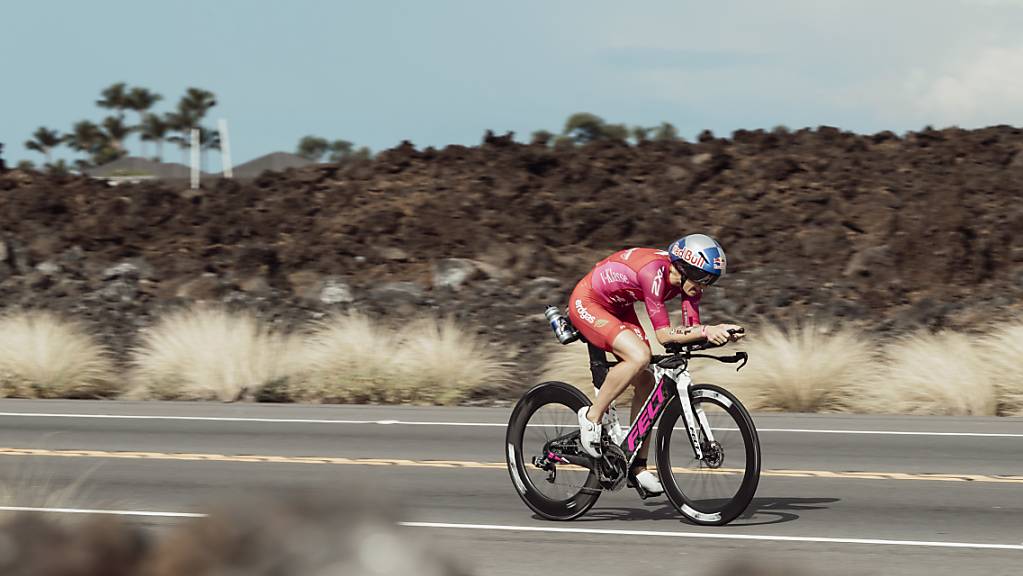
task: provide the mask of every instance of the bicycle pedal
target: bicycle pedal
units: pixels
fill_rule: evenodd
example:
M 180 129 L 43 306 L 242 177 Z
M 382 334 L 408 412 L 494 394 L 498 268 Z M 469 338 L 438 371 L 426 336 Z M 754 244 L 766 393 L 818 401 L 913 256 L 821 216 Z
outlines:
M 646 500 L 648 498 L 663 495 L 663 492 L 655 493 L 647 491 L 636 479 L 634 474 L 630 472 L 627 476 L 626 483 L 627 487 L 635 489 L 642 500 Z
M 650 497 L 655 495 L 650 493 L 637 483 L 631 481 L 627 481 L 627 487 L 634 488 L 637 492 L 641 500 L 645 500 Z

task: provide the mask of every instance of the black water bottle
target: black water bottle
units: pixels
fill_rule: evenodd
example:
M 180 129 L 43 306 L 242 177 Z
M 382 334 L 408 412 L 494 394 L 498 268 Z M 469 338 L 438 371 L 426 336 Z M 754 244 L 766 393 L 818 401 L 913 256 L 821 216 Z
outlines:
M 545 316 L 553 331 L 561 344 L 567 344 L 579 339 L 579 333 L 555 305 L 548 305 L 545 311 Z

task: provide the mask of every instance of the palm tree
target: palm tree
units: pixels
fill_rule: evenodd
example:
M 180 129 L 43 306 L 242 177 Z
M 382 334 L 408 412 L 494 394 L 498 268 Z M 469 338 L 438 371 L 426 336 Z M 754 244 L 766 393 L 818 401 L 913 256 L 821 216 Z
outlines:
M 175 134 L 166 138 L 167 141 L 178 146 L 182 154 L 182 164 L 188 165 L 187 154 L 187 150 L 190 145 L 190 132 L 193 122 L 188 114 L 180 112 L 169 112 L 164 117 L 164 121 L 167 126 L 168 131 Z
M 201 170 L 205 171 L 207 164 L 207 151 L 212 149 L 221 150 L 221 140 L 219 131 L 206 128 L 207 127 L 199 127 L 200 132 Z
M 163 143 L 171 127 L 165 119 L 158 115 L 149 113 L 144 116 L 139 128 L 140 134 L 140 138 L 143 142 L 152 141 L 156 141 L 157 158 L 161 163 L 163 160 Z
M 124 143 L 125 138 L 136 129 L 125 124 L 122 116 L 111 116 L 104 119 L 102 126 L 106 133 L 110 146 L 121 155 L 125 154 Z
M 138 114 L 139 118 L 137 129 L 141 132 L 145 121 L 146 113 L 156 102 L 162 99 L 162 96 L 145 88 L 139 87 L 133 87 L 126 97 L 126 108 L 132 110 Z M 145 156 L 145 147 L 144 143 L 146 139 L 142 138 L 143 143 L 142 156 Z
M 200 124 L 209 109 L 217 104 L 215 95 L 209 91 L 193 87 L 189 87 L 178 103 L 176 111 L 167 114 L 165 118 L 170 130 L 177 133 L 166 140 L 176 144 L 181 148 L 183 158 L 182 163 L 187 164 L 187 150 L 191 142 L 191 129 L 196 128 L 200 129 L 200 142 L 206 142 L 214 138 L 208 130 L 203 134 L 204 129 Z M 219 133 L 216 137 L 217 145 L 219 148 Z
M 194 122 L 193 127 L 197 127 L 208 111 L 217 104 L 215 96 L 212 92 L 194 87 L 189 87 L 179 103 L 178 108 L 179 112 L 189 113 Z
M 80 160 L 75 163 L 80 167 L 87 167 L 90 161 L 95 163 L 100 156 L 100 152 L 109 147 L 109 136 L 94 123 L 84 119 L 74 124 L 71 132 L 66 137 L 66 141 L 71 148 L 89 154 L 89 161 Z
M 96 104 L 100 107 L 117 111 L 119 115 L 123 115 L 123 110 L 129 107 L 129 96 L 126 90 L 126 85 L 123 81 L 112 85 L 104 89 L 101 93 L 102 99 L 96 101 Z
M 33 134 L 33 139 L 25 142 L 25 147 L 31 150 L 37 151 L 43 154 L 47 165 L 51 164 L 51 150 L 62 142 L 64 138 L 56 131 L 43 127 L 39 127 Z

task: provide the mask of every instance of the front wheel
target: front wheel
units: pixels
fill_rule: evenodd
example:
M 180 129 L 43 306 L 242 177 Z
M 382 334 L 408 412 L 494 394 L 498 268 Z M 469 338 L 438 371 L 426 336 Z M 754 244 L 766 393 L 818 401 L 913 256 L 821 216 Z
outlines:
M 657 469 L 667 496 L 676 509 L 689 520 L 699 525 L 723 525 L 729 523 L 745 511 L 752 500 L 759 482 L 761 457 L 758 436 L 750 415 L 735 396 L 719 386 L 703 384 L 694 386 L 691 390 L 694 412 L 703 425 L 698 424 L 699 436 L 703 458 L 697 460 L 687 429 L 680 398 L 676 398 L 666 409 L 658 425 L 657 444 Z M 704 427 L 710 428 L 709 435 Z
M 580 450 L 578 442 L 579 431 L 577 411 L 590 403 L 586 396 L 574 386 L 560 382 L 546 382 L 536 386 L 524 394 L 514 409 L 507 428 L 505 449 L 508 469 L 513 483 L 522 500 L 535 512 L 545 518 L 555 520 L 569 520 L 579 517 L 593 506 L 600 494 L 601 490 L 597 475 L 586 468 L 567 462 L 567 458 L 578 456 Z

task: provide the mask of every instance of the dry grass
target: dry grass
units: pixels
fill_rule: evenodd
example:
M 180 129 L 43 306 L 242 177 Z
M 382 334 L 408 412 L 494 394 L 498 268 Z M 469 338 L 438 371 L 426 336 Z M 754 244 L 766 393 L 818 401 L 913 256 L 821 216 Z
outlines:
M 49 312 L 24 312 L 7 315 L 0 319 L 0 395 L 8 397 L 35 398 L 97 398 L 114 396 L 119 390 L 108 351 L 100 345 L 77 323 L 64 320 Z
M 999 330 L 982 342 L 980 351 L 998 397 L 998 414 L 1008 416 L 1023 416 L 1023 322 L 1017 322 Z
M 303 350 L 299 353 L 302 369 L 289 380 L 284 392 L 289 399 L 308 402 L 345 403 L 388 402 L 391 398 L 389 379 L 394 371 L 393 364 L 398 342 L 395 334 L 359 313 L 338 315 L 315 325 L 312 332 L 305 337 Z
M 467 398 L 471 393 L 500 385 L 507 377 L 507 368 L 487 345 L 459 327 L 451 319 L 441 320 L 426 317 L 413 321 L 398 329 L 386 328 L 359 313 L 337 316 L 318 326 L 308 338 L 302 357 L 303 370 L 288 385 L 286 394 L 294 400 L 324 402 L 454 404 Z
M 442 404 L 456 403 L 475 391 L 500 387 L 507 379 L 508 366 L 499 360 L 495 352 L 484 343 L 458 327 L 452 319 L 439 320 L 427 317 L 413 322 L 403 329 L 400 361 L 401 373 L 395 382 L 403 388 L 399 391 L 405 401 L 421 403 Z
M 886 349 L 885 362 L 873 382 L 872 394 L 858 406 L 861 411 L 906 414 L 965 415 L 995 415 L 998 402 L 996 389 L 984 355 L 970 336 L 957 333 L 919 334 L 899 340 Z
M 213 400 L 232 401 L 254 396 L 264 387 L 288 376 L 293 370 L 298 344 L 294 338 L 274 333 L 252 315 L 228 312 L 218 308 L 196 308 L 168 315 L 143 334 L 141 345 L 132 352 L 132 388 L 126 397 L 149 399 Z
M 738 373 L 735 365 L 718 363 L 710 360 L 694 360 L 690 368 L 695 381 L 723 385 L 738 395 L 749 409 L 801 412 L 857 411 L 864 395 L 868 392 L 862 375 L 872 369 L 876 362 L 872 354 L 872 346 L 855 331 L 812 324 L 801 324 L 783 328 L 769 325 L 750 331 L 750 335 L 739 344 L 720 351 L 731 354 L 732 349 L 744 349 L 750 353 L 750 363 Z

